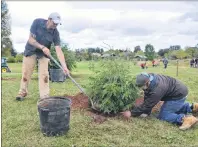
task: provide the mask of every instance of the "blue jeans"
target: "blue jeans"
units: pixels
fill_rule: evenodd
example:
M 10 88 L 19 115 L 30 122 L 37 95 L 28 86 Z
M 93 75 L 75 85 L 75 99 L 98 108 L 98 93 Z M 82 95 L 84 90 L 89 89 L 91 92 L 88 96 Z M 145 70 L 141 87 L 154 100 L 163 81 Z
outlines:
M 192 109 L 190 108 L 190 104 L 186 102 L 185 103 L 186 97 L 185 97 L 182 99 L 171 101 L 165 101 L 161 108 L 158 118 L 158 119 L 166 121 L 174 124 L 181 125 L 182 123 L 182 118 L 188 113 L 192 113 Z

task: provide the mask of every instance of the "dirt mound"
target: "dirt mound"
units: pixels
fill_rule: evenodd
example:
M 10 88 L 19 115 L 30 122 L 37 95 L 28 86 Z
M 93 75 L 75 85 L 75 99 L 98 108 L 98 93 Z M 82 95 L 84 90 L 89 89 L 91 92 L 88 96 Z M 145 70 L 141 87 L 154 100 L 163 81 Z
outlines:
M 67 95 L 67 94 L 63 96 L 69 98 L 70 98 L 72 102 L 72 106 L 71 107 L 75 109 L 75 108 L 84 109 L 88 108 L 89 106 L 88 97 L 82 93 L 78 93 L 77 95 L 73 96 Z
M 73 96 L 67 95 L 67 94 L 63 96 L 69 98 L 72 100 L 72 108 L 77 109 L 77 108 L 82 109 L 90 108 L 89 107 L 89 101 L 87 96 L 82 93 L 78 93 L 77 95 Z M 163 103 L 163 101 L 161 101 L 153 107 L 152 112 L 159 112 L 161 107 Z M 137 98 L 135 102 L 135 105 L 138 106 L 142 104 L 144 100 L 144 98 Z M 94 113 L 101 114 L 93 110 L 91 111 Z
M 82 93 L 78 93 L 77 95 L 72 96 L 65 94 L 64 97 L 70 98 L 72 101 L 72 106 L 71 104 L 72 109 L 84 109 L 89 108 L 89 101 L 87 96 Z M 88 115 L 92 117 L 93 120 L 91 120 L 95 123 L 100 124 L 107 120 L 107 116 L 104 116 L 103 114 L 93 111 L 95 110 L 89 109 L 87 112 Z
M 71 96 L 66 94 L 63 96 L 69 98 L 73 101 L 72 102 L 71 108 L 74 109 L 85 109 L 89 108 L 89 101 L 87 96 L 82 93 L 79 93 L 77 94 L 73 96 Z M 89 109 L 87 112 L 87 114 L 93 118 L 93 122 L 96 123 L 100 124 L 107 120 L 108 117 L 112 117 L 117 116 L 120 114 L 114 115 L 116 114 L 112 115 L 109 115 L 103 114 L 99 112 L 92 109 Z M 160 109 L 163 103 L 161 100 L 152 110 L 152 113 L 159 112 Z M 138 98 L 137 100 L 136 98 L 135 105 L 137 106 L 142 104 L 144 100 L 143 98 Z
M 87 115 L 91 116 L 93 124 L 94 123 L 100 124 L 106 121 L 107 119 L 108 121 L 109 116 L 106 115 L 106 117 L 104 114 L 95 112 L 93 111 L 87 111 Z
M 101 124 L 102 123 L 106 121 L 107 119 L 108 118 L 101 115 L 92 115 L 93 121 L 93 122 Z

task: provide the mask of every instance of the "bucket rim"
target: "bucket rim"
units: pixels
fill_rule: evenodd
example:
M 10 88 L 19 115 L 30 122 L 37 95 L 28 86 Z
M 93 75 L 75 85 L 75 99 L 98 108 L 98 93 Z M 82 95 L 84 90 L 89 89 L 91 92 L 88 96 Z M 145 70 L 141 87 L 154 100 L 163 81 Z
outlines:
M 49 100 L 53 98 L 55 98 L 52 100 L 57 99 L 68 100 L 69 101 L 69 105 L 71 105 L 72 101 L 71 99 L 66 97 L 60 96 L 50 96 L 52 97 L 42 98 L 44 99 L 39 99 L 37 102 L 37 106 L 38 106 L 40 102 L 47 100 Z

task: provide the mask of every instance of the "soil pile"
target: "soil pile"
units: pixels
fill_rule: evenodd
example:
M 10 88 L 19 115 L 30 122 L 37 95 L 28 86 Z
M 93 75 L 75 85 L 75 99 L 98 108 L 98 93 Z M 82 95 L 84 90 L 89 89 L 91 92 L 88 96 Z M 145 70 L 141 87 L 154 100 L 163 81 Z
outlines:
M 90 107 L 89 105 L 89 101 L 87 96 L 82 93 L 79 93 L 77 94 L 73 96 L 72 96 L 65 94 L 64 97 L 69 98 L 71 99 L 72 103 L 71 108 L 74 109 L 86 109 Z M 89 115 L 93 118 L 93 122 L 96 123 L 100 124 L 107 120 L 108 117 L 113 117 L 110 115 L 106 115 L 95 111 L 91 109 L 88 109 L 88 115 Z M 161 107 L 163 103 L 161 100 L 152 110 L 152 114 L 153 113 L 159 112 Z M 138 98 L 137 100 L 136 98 L 135 105 L 137 106 L 141 105 L 143 103 L 144 99 L 145 98 Z M 115 116 L 117 115 L 112 115 Z
M 70 98 L 72 102 L 72 103 L 71 107 L 75 109 L 77 108 L 81 109 L 85 109 L 89 107 L 89 104 L 88 97 L 82 93 L 78 93 L 78 94 L 74 96 L 64 95 L 64 97 Z

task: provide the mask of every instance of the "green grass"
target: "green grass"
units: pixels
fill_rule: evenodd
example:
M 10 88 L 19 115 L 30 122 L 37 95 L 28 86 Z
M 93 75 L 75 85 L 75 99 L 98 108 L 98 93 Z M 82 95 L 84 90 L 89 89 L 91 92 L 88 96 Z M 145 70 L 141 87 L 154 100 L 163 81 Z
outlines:
M 29 88 L 29 94 L 26 100 L 22 102 L 14 101 L 19 89 L 21 74 L 19 73 L 21 70 L 21 64 L 8 64 L 12 71 L 12 73 L 1 74 L 3 78 L 14 78 L 11 80 L 2 80 L 2 146 L 5 147 L 60 147 L 72 147 L 73 144 L 78 147 L 91 146 L 89 147 L 98 146 L 118 147 L 133 146 L 186 146 L 198 146 L 198 126 L 184 132 L 179 130 L 177 126 L 164 122 L 158 120 L 152 116 L 146 119 L 132 118 L 129 121 L 125 121 L 118 117 L 110 118 L 105 122 L 101 124 L 96 124 L 92 122 L 92 119 L 85 110 L 72 110 L 71 112 L 70 129 L 66 135 L 59 137 L 44 137 L 40 130 L 40 126 L 39 117 L 36 104 L 39 97 L 38 84 L 38 80 L 32 79 Z M 138 73 L 143 71 L 159 73 L 176 77 L 184 82 L 189 88 L 188 102 L 198 101 L 198 69 L 190 68 L 180 64 L 179 71 L 179 77 L 176 76 L 176 67 L 174 63 L 169 66 L 167 70 L 164 70 L 162 66 L 155 68 L 150 67 L 144 71 L 131 63 L 130 66 L 132 75 L 136 75 Z M 79 92 L 78 88 L 68 79 L 63 83 L 50 83 L 50 91 L 51 95 L 63 95 L 65 94 L 74 95 Z M 76 69 L 72 73 L 73 78 L 84 88 L 88 82 L 88 77 L 94 73 L 89 69 L 90 62 L 79 62 Z M 33 75 L 34 78 L 38 77 L 36 72 Z M 97 64 L 96 69 L 100 69 Z M 19 74 L 14 74 L 15 71 Z

